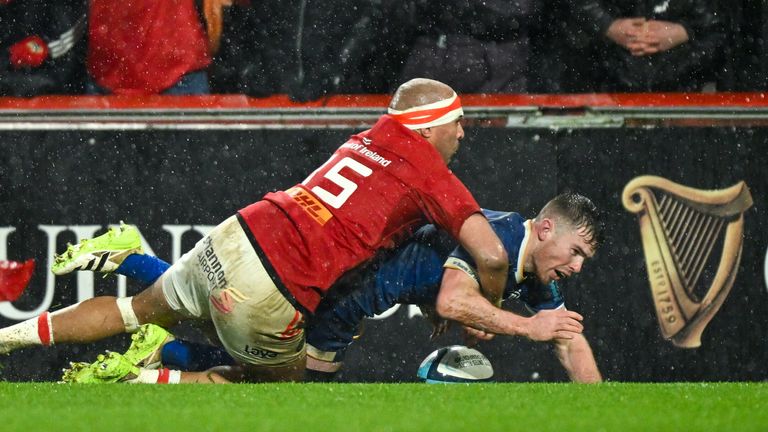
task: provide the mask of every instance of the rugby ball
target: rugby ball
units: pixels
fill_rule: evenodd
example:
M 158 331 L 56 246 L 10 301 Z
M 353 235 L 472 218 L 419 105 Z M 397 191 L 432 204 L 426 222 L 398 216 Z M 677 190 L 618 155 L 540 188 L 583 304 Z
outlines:
M 461 383 L 484 382 L 490 381 L 493 375 L 492 365 L 484 355 L 475 349 L 459 345 L 455 345 L 438 349 L 427 356 L 421 364 L 417 372 L 418 378 L 427 383 Z

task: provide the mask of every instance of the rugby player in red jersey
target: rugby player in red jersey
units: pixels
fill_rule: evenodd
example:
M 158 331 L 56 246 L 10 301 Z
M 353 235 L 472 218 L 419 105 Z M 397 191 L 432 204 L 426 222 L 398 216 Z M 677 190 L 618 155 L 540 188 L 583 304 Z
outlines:
M 93 381 L 122 381 L 140 382 L 301 380 L 305 362 L 304 316 L 313 312 L 326 291 L 342 274 L 371 259 L 378 249 L 395 247 L 428 222 L 447 230 L 468 252 L 476 264 L 484 296 L 494 304 L 499 301 L 507 281 L 508 263 L 507 253 L 471 194 L 447 167 L 464 134 L 460 121 L 464 114 L 458 97 L 450 87 L 434 80 L 414 79 L 401 85 L 392 98 L 389 109 L 371 129 L 351 137 L 326 162 L 301 183 L 285 191 L 267 194 L 262 200 L 248 206 L 213 229 L 160 278 L 137 296 L 128 298 L 98 297 L 0 330 L 0 354 L 25 346 L 70 342 L 89 342 L 126 331 L 131 332 L 149 321 L 167 328 L 185 319 L 211 320 L 221 341 L 238 365 L 214 374 L 200 375 L 143 369 L 137 376 L 121 356 L 113 353 L 81 371 Z M 78 269 L 95 270 L 114 269 L 139 246 L 138 241 L 120 241 L 124 230 L 117 230 L 106 238 L 108 248 L 86 242 L 70 248 L 57 258 L 53 271 L 59 275 Z

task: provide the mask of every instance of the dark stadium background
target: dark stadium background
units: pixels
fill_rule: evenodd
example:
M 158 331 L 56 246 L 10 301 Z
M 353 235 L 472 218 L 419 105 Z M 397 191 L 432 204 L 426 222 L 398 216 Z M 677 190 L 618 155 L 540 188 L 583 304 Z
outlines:
M 766 141 L 768 130 L 762 125 L 762 108 L 719 111 L 721 117 L 703 115 L 699 109 L 682 106 L 683 120 L 673 121 L 679 113 L 633 110 L 610 114 L 542 117 L 542 111 L 525 107 L 495 106 L 469 108 L 467 135 L 452 167 L 484 207 L 516 211 L 531 217 L 554 194 L 571 189 L 591 197 L 606 214 L 607 242 L 581 274 L 565 283 L 566 306 L 585 315 L 585 331 L 605 378 L 617 381 L 705 381 L 766 379 L 768 306 L 764 266 L 768 236 L 764 204 L 768 195 Z M 248 115 L 216 106 L 204 111 L 207 121 L 197 121 L 181 108 L 166 125 L 161 114 L 148 120 L 145 112 L 112 127 L 100 111 L 68 114 L 65 108 L 52 117 L 25 120 L 24 109 L 0 118 L 0 227 L 16 227 L 7 240 L 7 259 L 36 258 L 38 267 L 28 290 L 13 306 L 19 310 L 32 310 L 41 303 L 49 277 L 46 237 L 40 225 L 106 225 L 124 221 L 137 225 L 158 256 L 171 260 L 171 238 L 162 225 L 214 225 L 268 191 L 285 188 L 303 179 L 352 133 L 365 127 L 380 111 L 368 109 L 328 110 L 339 122 L 318 120 L 317 112 L 299 114 L 298 126 L 285 119 L 282 107 L 249 115 L 279 114 L 267 127 L 254 127 Z M 697 189 L 722 189 L 743 180 L 750 188 L 755 203 L 745 214 L 744 252 L 732 292 L 705 331 L 700 349 L 678 349 L 660 336 L 649 287 L 636 216 L 622 208 L 621 191 L 631 179 L 650 173 Z M 367 320 L 363 337 L 349 351 L 342 381 L 414 381 L 418 364 L 433 349 L 462 341 L 457 331 L 429 342 L 430 327 L 421 317 L 408 318 L 406 306 L 385 320 Z M 497 379 L 505 381 L 567 381 L 567 377 L 547 345 L 509 337 L 499 337 L 478 347 L 494 364 Z M 3 380 L 55 380 L 68 361 L 90 360 L 103 349 L 123 350 L 128 342 L 124 336 L 91 345 L 25 349 L 1 359 Z M 76 276 L 57 278 L 51 310 L 74 303 L 77 295 Z M 96 294 L 116 295 L 116 279 L 95 277 Z M 191 232 L 183 236 L 182 250 L 189 249 L 200 236 Z M 56 250 L 76 240 L 70 232 L 57 238 Z M 197 332 L 187 325 L 178 333 L 194 337 Z M 141 287 L 128 283 L 128 294 L 135 294 Z M 16 322 L 0 314 L 0 326 Z

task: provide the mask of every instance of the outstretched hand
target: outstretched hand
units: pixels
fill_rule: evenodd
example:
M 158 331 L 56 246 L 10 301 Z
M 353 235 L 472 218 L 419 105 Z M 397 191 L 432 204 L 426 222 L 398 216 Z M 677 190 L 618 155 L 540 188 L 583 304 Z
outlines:
M 555 310 L 544 310 L 540 311 L 528 319 L 528 328 L 527 337 L 532 340 L 537 341 L 549 341 L 555 339 L 572 339 L 575 334 L 579 334 L 583 332 L 583 326 L 581 322 L 584 318 L 578 313 L 564 309 L 557 309 Z

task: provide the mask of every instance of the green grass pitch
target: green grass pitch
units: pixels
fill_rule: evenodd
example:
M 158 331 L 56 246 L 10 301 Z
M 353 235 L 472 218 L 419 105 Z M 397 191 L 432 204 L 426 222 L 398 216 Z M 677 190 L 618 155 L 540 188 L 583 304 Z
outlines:
M 4 383 L 0 384 L 0 431 L 198 431 L 366 431 L 569 431 L 768 431 L 768 383 L 694 383 L 648 384 L 609 383 L 597 385 L 523 383 L 452 385 L 405 384 L 273 384 L 251 385 L 72 385 L 45 383 Z

